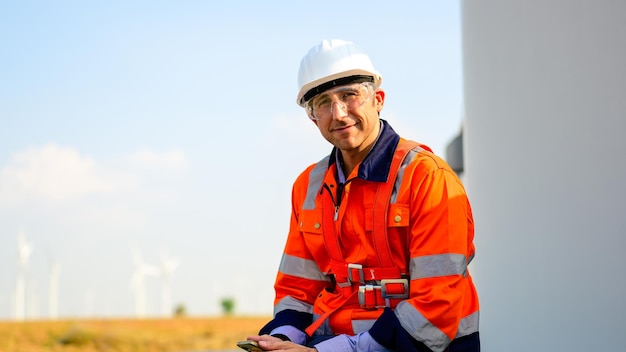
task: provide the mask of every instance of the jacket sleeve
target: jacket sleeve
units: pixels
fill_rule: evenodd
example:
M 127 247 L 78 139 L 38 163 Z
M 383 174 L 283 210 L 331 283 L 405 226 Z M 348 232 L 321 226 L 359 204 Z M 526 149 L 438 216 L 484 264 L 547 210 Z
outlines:
M 405 194 L 400 196 L 410 204 L 409 248 L 410 252 L 410 298 L 399 303 L 394 311 L 386 310 L 369 332 L 375 340 L 389 348 L 405 351 L 443 351 L 456 336 L 461 320 L 467 313 L 468 308 L 465 302 L 472 299 L 473 286 L 467 272 L 467 265 L 473 254 L 473 219 L 465 191 L 459 179 L 444 161 L 430 153 L 422 152 L 408 171 L 411 175 L 402 182 L 412 182 L 409 186 L 403 184 Z
M 422 343 L 418 341 L 414 338 L 402 327 L 398 318 L 390 308 L 386 308 L 384 312 L 377 320 L 369 331 L 372 338 L 380 344 L 392 350 L 401 351 L 428 352 L 432 351 Z
M 302 330 L 306 329 L 312 322 L 313 303 L 320 292 L 329 285 L 330 279 L 322 273 L 307 246 L 306 232 L 301 231 L 299 218 L 306 193 L 308 182 L 308 175 L 312 166 L 300 175 L 294 184 L 292 191 L 292 207 L 289 231 L 275 283 L 274 317 L 268 324 L 261 329 L 261 333 L 268 333 L 280 326 L 292 326 Z

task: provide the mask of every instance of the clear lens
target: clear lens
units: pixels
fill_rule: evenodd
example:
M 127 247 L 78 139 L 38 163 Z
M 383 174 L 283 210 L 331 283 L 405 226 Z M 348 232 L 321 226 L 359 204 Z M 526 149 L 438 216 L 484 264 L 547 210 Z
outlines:
M 373 97 L 375 92 L 374 84 L 367 82 L 343 86 L 325 92 L 313 98 L 306 103 L 305 108 L 310 119 L 315 120 L 320 120 L 330 117 L 336 109 L 340 109 L 346 112 L 356 110 Z

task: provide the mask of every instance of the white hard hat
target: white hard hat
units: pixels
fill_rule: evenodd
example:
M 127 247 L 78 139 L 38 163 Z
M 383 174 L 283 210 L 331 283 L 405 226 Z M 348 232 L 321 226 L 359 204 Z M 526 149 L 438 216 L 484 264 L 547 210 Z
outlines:
M 382 81 L 382 76 L 374 67 L 368 55 L 361 51 L 353 43 L 335 38 L 334 40 L 324 40 L 318 45 L 310 49 L 301 61 L 298 76 L 298 84 L 299 90 L 297 98 L 297 104 L 302 106 L 314 96 L 334 86 L 357 82 L 372 81 L 378 89 Z

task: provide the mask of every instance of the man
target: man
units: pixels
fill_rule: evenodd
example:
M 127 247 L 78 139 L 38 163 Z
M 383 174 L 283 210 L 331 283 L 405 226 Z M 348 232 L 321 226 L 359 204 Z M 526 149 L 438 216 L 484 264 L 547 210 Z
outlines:
M 274 318 L 255 336 L 249 336 L 265 350 L 290 351 L 479 351 L 478 314 L 478 297 L 467 268 L 474 255 L 472 214 L 464 188 L 456 175 L 442 159 L 434 155 L 428 147 L 400 138 L 387 122 L 379 117 L 386 95 L 380 88 L 382 77 L 373 66 L 371 60 L 352 43 L 340 40 L 325 40 L 308 52 L 301 62 L 298 79 L 299 89 L 297 103 L 303 107 L 324 138 L 334 146 L 329 156 L 303 171 L 293 185 L 290 229 L 275 284 Z

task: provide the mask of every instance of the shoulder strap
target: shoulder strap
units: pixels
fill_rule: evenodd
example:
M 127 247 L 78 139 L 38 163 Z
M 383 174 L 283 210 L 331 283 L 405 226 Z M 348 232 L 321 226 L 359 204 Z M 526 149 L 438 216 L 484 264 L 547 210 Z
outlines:
M 394 265 L 387 235 L 387 218 L 389 205 L 397 176 L 403 161 L 411 150 L 421 145 L 413 141 L 400 140 L 393 157 L 387 181 L 378 185 L 374 202 L 373 215 L 373 232 L 374 246 L 378 256 L 379 262 L 382 268 L 392 268 Z M 323 197 L 323 219 L 322 221 L 324 240 L 331 262 L 344 265 L 345 263 L 335 232 L 333 217 L 336 210 L 329 197 Z M 309 336 L 312 336 L 328 317 L 359 292 L 356 290 L 345 290 L 340 304 L 336 304 L 334 308 L 326 312 L 305 329 L 305 333 Z
M 393 267 L 394 265 L 387 235 L 388 211 L 390 200 L 398 173 L 404 159 L 411 150 L 420 145 L 416 142 L 407 140 L 401 140 L 398 145 L 394 154 L 391 165 L 388 177 L 386 182 L 379 184 L 375 197 L 373 211 L 373 237 L 374 247 L 378 255 L 379 263 L 381 267 Z
M 406 140 L 401 140 L 398 144 L 393 157 L 388 177 L 385 183 L 379 183 L 374 201 L 373 212 L 373 244 L 378 256 L 379 263 L 381 268 L 389 268 L 394 266 L 387 236 L 387 222 L 389 205 L 397 176 L 403 161 L 411 150 L 421 145 L 417 142 Z M 335 231 L 335 223 L 333 219 L 337 210 L 329 197 L 323 197 L 323 219 L 322 221 L 324 240 L 331 262 L 341 265 L 345 263 Z

